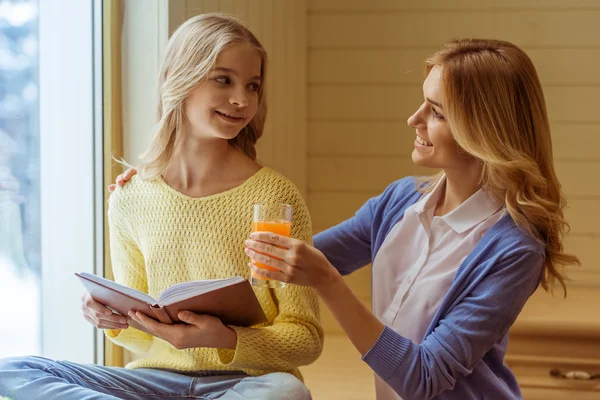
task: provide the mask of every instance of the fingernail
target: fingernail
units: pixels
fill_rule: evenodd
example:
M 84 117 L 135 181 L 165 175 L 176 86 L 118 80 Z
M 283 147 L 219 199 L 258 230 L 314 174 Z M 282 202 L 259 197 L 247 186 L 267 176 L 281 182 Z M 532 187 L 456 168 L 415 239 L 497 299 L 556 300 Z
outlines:
M 248 247 L 249 246 L 251 242 L 250 240 L 246 240 L 245 243 Z
M 105 315 L 112 315 L 113 314 L 112 311 L 108 310 L 106 312 L 105 310 Z
M 249 254 L 250 250 L 251 249 L 245 248 L 244 250 L 246 254 Z
M 257 236 L 256 235 L 255 233 L 251 233 L 250 236 L 251 239 L 253 239 Z

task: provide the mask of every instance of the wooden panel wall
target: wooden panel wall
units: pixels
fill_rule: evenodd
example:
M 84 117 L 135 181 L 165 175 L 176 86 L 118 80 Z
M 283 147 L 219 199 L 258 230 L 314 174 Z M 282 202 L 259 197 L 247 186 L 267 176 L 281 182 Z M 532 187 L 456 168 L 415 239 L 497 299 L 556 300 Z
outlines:
M 569 201 L 567 214 L 573 229 L 566 242 L 567 249 L 579 255 L 584 265 L 569 272 L 574 281 L 571 285 L 600 285 L 600 262 L 595 249 L 600 248 L 600 218 L 597 211 L 600 207 L 600 114 L 596 112 L 600 97 L 600 37 L 597 26 L 600 15 L 600 0 L 464 0 L 449 2 L 430 0 L 382 0 L 372 1 L 350 0 L 308 0 L 308 197 L 316 232 L 346 219 L 370 197 L 377 194 L 393 181 L 407 175 L 421 174 L 427 171 L 413 165 L 410 158 L 415 131 L 406 125 L 407 119 L 422 101 L 423 61 L 445 41 L 453 38 L 479 36 L 509 40 L 524 48 L 535 64 L 543 84 L 551 121 L 556 167 Z M 370 281 L 368 269 L 349 279 L 365 303 L 369 302 Z M 334 330 L 338 327 L 333 322 L 328 327 Z

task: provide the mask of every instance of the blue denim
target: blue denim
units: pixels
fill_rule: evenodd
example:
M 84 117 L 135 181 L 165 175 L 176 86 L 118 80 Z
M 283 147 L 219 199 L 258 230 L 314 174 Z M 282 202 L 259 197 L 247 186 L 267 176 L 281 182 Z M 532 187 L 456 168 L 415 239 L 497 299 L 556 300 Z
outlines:
M 310 393 L 304 384 L 290 373 L 272 373 L 256 377 L 237 372 L 220 371 L 191 373 L 157 369 L 131 369 L 78 364 L 66 361 L 56 361 L 40 357 L 20 357 L 0 359 L 0 396 L 5 396 L 15 400 L 67 400 L 150 399 L 154 400 L 169 399 L 274 400 L 302 400 L 311 399 Z

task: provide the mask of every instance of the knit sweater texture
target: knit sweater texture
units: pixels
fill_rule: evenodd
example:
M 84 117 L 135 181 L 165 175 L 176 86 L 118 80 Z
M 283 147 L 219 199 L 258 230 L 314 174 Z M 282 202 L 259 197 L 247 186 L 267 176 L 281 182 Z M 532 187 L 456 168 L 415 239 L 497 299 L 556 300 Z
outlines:
M 154 298 L 170 286 L 187 281 L 226 278 L 234 276 L 249 278 L 248 258 L 244 251 L 244 242 L 251 232 L 252 210 L 253 203 L 285 203 L 293 206 L 292 237 L 312 244 L 310 215 L 300 193 L 293 183 L 272 169 L 265 167 L 239 186 L 218 194 L 197 198 L 186 196 L 167 185 L 162 178 L 144 182 L 137 174 L 126 186 L 117 189 L 109 198 L 109 217 L 111 261 L 115 281 L 148 294 Z M 251 375 L 259 375 L 277 371 L 289 372 L 301 378 L 297 367 L 315 362 L 322 350 L 323 336 L 319 314 L 319 300 L 312 289 L 289 284 L 280 289 L 253 288 L 267 318 L 267 323 L 251 327 L 230 326 L 237 332 L 237 349 L 194 348 L 179 350 L 166 341 L 132 328 L 119 331 L 106 329 L 106 335 L 115 343 L 135 353 L 140 354 L 140 358 L 128 364 L 127 368 L 160 368 L 184 371 L 242 371 Z

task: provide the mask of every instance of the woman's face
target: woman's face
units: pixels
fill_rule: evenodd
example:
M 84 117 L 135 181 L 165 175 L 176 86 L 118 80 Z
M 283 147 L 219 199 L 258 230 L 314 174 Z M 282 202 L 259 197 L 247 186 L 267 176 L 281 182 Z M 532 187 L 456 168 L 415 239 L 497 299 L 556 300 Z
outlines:
M 215 68 L 208 74 L 207 79 L 197 86 L 185 102 L 185 114 L 192 136 L 199 139 L 233 139 L 254 117 L 258 109 L 261 75 L 262 57 L 256 49 L 245 43 L 236 43 L 222 51 L 217 58 Z
M 454 139 L 453 134 L 447 121 L 444 116 L 444 108 L 445 100 L 443 95 L 441 67 L 435 66 L 431 70 L 425 80 L 423 86 L 424 101 L 412 116 L 407 121 L 408 125 L 415 129 L 416 135 L 412 157 L 413 162 L 420 166 L 445 170 L 470 168 L 475 159 L 462 151 Z

